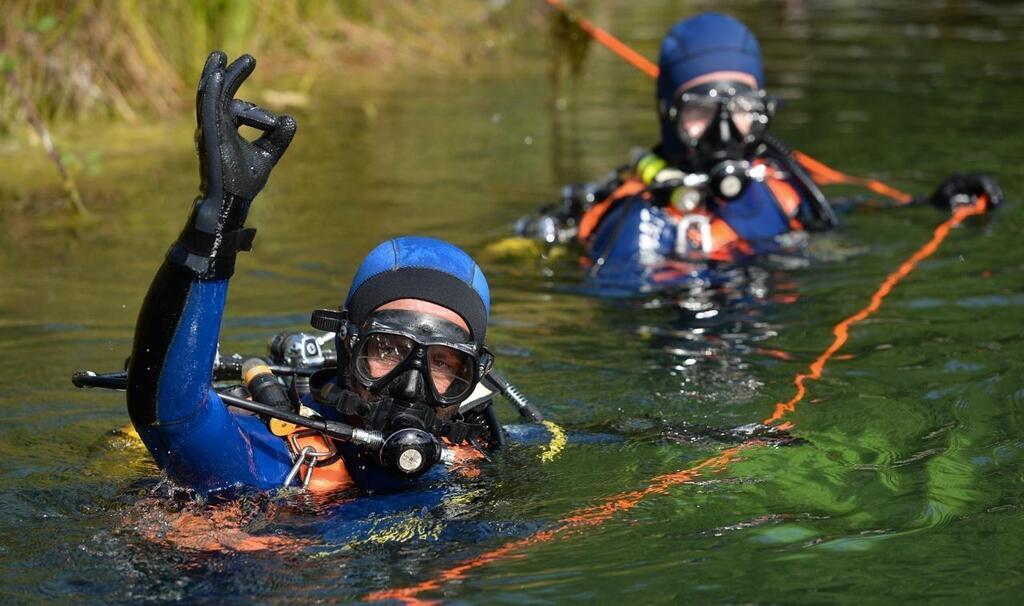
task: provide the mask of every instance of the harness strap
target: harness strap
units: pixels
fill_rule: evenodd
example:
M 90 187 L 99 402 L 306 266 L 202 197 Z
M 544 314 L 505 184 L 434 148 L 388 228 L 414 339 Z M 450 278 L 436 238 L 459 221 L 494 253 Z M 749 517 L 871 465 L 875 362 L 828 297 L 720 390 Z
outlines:
M 615 202 L 621 199 L 641 193 L 646 187 L 643 181 L 634 177 L 627 180 L 602 201 L 596 204 L 586 211 L 580 220 L 578 234 L 580 240 L 586 240 L 594 231 Z
M 287 435 L 286 440 L 295 460 L 293 467 L 285 479 L 284 486 L 288 487 L 301 472 L 302 487 L 312 492 L 325 492 L 351 487 L 354 482 L 332 440 L 316 431 L 297 427 L 296 430 Z

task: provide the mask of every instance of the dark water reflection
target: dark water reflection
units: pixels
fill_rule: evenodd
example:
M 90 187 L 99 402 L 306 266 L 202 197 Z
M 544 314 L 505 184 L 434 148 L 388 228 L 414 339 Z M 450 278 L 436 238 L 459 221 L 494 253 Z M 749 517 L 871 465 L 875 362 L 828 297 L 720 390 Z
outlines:
M 129 347 L 135 314 L 155 265 L 177 231 L 196 188 L 188 125 L 88 135 L 105 148 L 104 175 L 85 179 L 102 222 L 72 231 L 6 214 L 0 241 L 0 411 L 0 594 L 5 602 L 56 601 L 354 601 L 370 590 L 419 582 L 446 565 L 544 526 L 571 510 L 714 454 L 723 441 L 686 439 L 688 425 L 728 427 L 759 421 L 792 392 L 792 378 L 826 346 L 834 323 L 862 306 L 882 278 L 927 238 L 940 217 L 929 209 L 857 212 L 844 218 L 844 230 L 816 239 L 810 266 L 753 268 L 743 288 L 652 299 L 604 301 L 579 295 L 574 260 L 491 259 L 486 246 L 507 234 L 511 222 L 569 181 L 597 178 L 655 136 L 652 82 L 599 47 L 574 47 L 581 69 L 575 78 L 538 18 L 524 7 L 516 12 L 514 53 L 493 56 L 494 68 L 457 76 L 426 73 L 383 78 L 339 74 L 317 91 L 314 107 L 300 113 L 301 133 L 252 213 L 261 236 L 233 282 L 223 343 L 226 350 L 259 351 L 273 331 L 302 326 L 308 309 L 338 303 L 361 256 L 384 237 L 411 232 L 448 238 L 485 260 L 494 296 L 493 342 L 508 375 L 578 437 L 553 463 L 537 465 L 538 446 L 517 446 L 476 477 L 440 487 L 415 505 L 378 498 L 326 505 L 291 494 L 242 501 L 241 531 L 290 543 L 258 552 L 181 550 L 153 538 L 152 532 L 194 505 L 170 495 L 143 450 L 109 431 L 128 421 L 119 395 L 72 390 L 66 378 L 76 368 L 118 369 Z M 999 3 L 715 2 L 748 22 L 763 40 L 769 86 L 787 101 L 773 128 L 791 144 L 853 173 L 869 173 L 922 193 L 952 170 L 986 170 L 998 175 L 1010 202 L 996 222 L 959 229 L 854 335 L 792 420 L 803 445 L 749 450 L 726 471 L 643 502 L 633 510 L 577 537 L 530 548 L 527 557 L 477 569 L 465 580 L 431 596 L 471 602 L 580 602 L 632 596 L 641 601 L 816 602 L 866 600 L 1011 601 L 1020 587 L 1024 359 L 1020 189 L 1024 7 Z M 585 12 L 651 57 L 665 28 L 678 17 L 711 4 L 588 2 Z M 5 192 L 31 187 L 46 175 L 35 169 L 4 173 Z M 599 431 L 625 436 L 614 441 L 584 439 Z

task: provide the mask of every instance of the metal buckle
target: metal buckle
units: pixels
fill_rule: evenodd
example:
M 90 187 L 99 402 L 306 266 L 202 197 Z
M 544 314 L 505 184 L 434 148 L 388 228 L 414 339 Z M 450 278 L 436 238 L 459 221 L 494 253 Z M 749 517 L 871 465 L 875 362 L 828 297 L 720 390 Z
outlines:
M 710 220 L 708 216 L 701 214 L 689 214 L 683 216 L 680 220 L 677 229 L 676 245 L 675 247 L 677 255 L 684 257 L 688 257 L 697 250 L 690 246 L 689 232 L 692 227 L 696 227 L 699 231 L 700 237 L 700 252 L 706 256 L 710 254 L 712 249 L 712 238 Z
M 285 478 L 283 484 L 284 488 L 290 486 L 297 476 L 303 464 L 308 465 L 301 484 L 303 490 L 307 488 L 311 479 L 315 466 L 320 459 L 328 459 L 338 454 L 333 442 L 328 438 L 324 437 L 331 449 L 325 451 L 319 451 L 312 445 L 300 447 L 297 441 L 299 437 L 310 435 L 320 435 L 314 429 L 294 432 L 288 435 L 288 440 L 293 450 L 296 454 L 294 464 Z

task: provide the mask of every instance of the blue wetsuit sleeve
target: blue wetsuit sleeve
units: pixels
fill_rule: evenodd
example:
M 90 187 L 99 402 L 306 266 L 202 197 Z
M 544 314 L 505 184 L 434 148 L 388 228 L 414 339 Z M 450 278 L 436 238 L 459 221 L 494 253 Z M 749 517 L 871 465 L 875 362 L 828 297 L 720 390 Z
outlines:
M 201 490 L 212 490 L 240 484 L 262 488 L 279 487 L 291 464 L 291 459 L 285 442 L 272 434 L 257 417 L 232 414 L 212 388 L 213 368 L 229 280 L 200 280 L 192 272 L 166 261 L 156 275 L 140 311 L 128 374 L 127 403 L 132 422 L 159 466 L 173 479 Z

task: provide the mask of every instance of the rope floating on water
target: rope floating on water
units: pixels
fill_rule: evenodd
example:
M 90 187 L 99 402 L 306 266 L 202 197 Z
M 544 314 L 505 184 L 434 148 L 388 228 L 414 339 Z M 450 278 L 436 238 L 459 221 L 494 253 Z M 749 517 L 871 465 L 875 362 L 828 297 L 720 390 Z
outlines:
M 793 378 L 797 393 L 787 402 L 778 402 L 772 415 L 762 422 L 767 426 L 778 422 L 788 413 L 793 411 L 806 394 L 805 382 L 809 379 L 816 380 L 820 378 L 826 364 L 848 340 L 850 327 L 866 319 L 879 309 L 885 297 L 890 294 L 893 288 L 913 271 L 921 261 L 933 254 L 949 234 L 952 229 L 971 216 L 982 214 L 986 211 L 987 200 L 981 197 L 973 206 L 959 208 L 945 221 L 935 228 L 932 238 L 900 265 L 896 271 L 890 273 L 874 293 L 866 306 L 834 326 L 833 331 L 835 338 L 828 348 L 812 362 L 807 373 L 799 373 Z
M 418 598 L 422 593 L 440 588 L 444 583 L 463 579 L 472 571 L 495 562 L 526 557 L 522 551 L 528 547 L 576 535 L 573 531 L 600 525 L 618 513 L 630 510 L 648 496 L 666 493 L 669 488 L 689 483 L 707 473 L 719 471 L 738 459 L 742 450 L 762 444 L 761 440 L 749 440 L 685 469 L 653 477 L 643 489 L 621 493 L 605 498 L 599 505 L 577 509 L 562 518 L 554 526 L 464 560 L 439 572 L 435 577 L 408 587 L 375 591 L 364 596 L 363 601 L 396 600 L 406 604 L 426 604 L 435 602 Z M 885 297 L 925 259 L 933 254 L 948 236 L 952 229 L 968 218 L 986 213 L 988 202 L 981 196 L 974 205 L 958 209 L 935 229 L 932 238 L 908 258 L 893 272 L 889 274 L 872 296 L 867 306 L 835 325 L 833 332 L 835 339 L 811 365 L 809 373 L 798 373 L 793 379 L 798 391 L 789 401 L 777 403 L 773 414 L 762 422 L 772 426 L 793 411 L 806 394 L 806 380 L 820 378 L 826 364 L 848 340 L 850 327 L 864 320 L 879 309 Z M 610 34 L 585 19 L 570 15 L 582 28 L 596 40 L 652 77 L 657 77 L 658 68 Z M 860 183 L 877 192 L 900 200 L 906 193 L 871 180 L 871 184 Z M 543 456 L 556 456 L 554 430 L 553 439 Z M 546 0 L 550 5 L 568 14 L 567 10 L 559 0 Z M 852 183 L 857 178 L 835 172 Z M 786 424 L 777 426 L 782 429 L 792 425 Z
M 618 513 L 630 510 L 647 497 L 654 494 L 664 494 L 670 487 L 692 481 L 707 471 L 720 469 L 736 459 L 741 450 L 755 445 L 759 442 L 748 442 L 728 449 L 691 467 L 652 478 L 645 488 L 608 497 L 599 505 L 577 509 L 560 519 L 557 525 L 467 559 L 440 572 L 436 577 L 408 587 L 383 590 L 364 595 L 364 601 L 398 600 L 406 604 L 427 604 L 433 601 L 418 599 L 420 593 L 440 588 L 442 584 L 462 579 L 471 571 L 495 562 L 524 556 L 518 552 L 528 547 L 557 539 L 575 536 L 579 530 L 600 525 Z
M 433 578 L 408 587 L 375 591 L 363 597 L 364 601 L 397 600 L 409 605 L 432 603 L 417 597 L 424 592 L 437 589 L 444 583 L 465 578 L 469 572 L 495 562 L 526 557 L 522 551 L 528 547 L 576 535 L 573 531 L 600 525 L 619 513 L 631 510 L 644 499 L 655 494 L 665 494 L 669 488 L 689 483 L 710 472 L 717 472 L 739 459 L 741 450 L 763 444 L 761 440 L 750 440 L 682 470 L 653 477 L 643 489 L 616 494 L 606 498 L 598 505 L 576 509 L 561 519 L 554 526 L 467 559 L 441 571 Z M 766 425 L 774 424 L 793 411 L 806 393 L 805 380 L 820 378 L 826 364 L 847 341 L 850 327 L 868 317 L 879 309 L 885 297 L 925 259 L 933 254 L 948 236 L 952 229 L 968 218 L 986 212 L 987 200 L 981 197 L 973 206 L 958 209 L 935 229 L 932 237 L 900 265 L 897 270 L 889 274 L 872 296 L 868 305 L 839 323 L 833 329 L 835 339 L 810 366 L 810 373 L 798 373 L 793 381 L 797 387 L 797 394 L 790 401 L 777 403 L 774 413 L 762 423 Z M 547 455 L 555 449 L 550 446 Z

